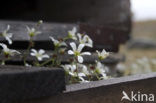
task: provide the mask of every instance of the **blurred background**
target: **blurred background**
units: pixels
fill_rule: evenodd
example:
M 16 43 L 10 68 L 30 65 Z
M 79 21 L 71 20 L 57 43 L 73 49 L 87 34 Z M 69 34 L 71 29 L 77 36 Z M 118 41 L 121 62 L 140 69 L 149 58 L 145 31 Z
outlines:
M 131 0 L 131 5 L 132 17 L 133 21 L 132 26 L 133 27 L 131 35 L 132 38 L 131 39 L 127 44 L 126 46 L 121 46 L 120 51 L 120 52 L 125 54 L 126 56 L 126 64 L 125 62 L 123 67 L 123 65 L 119 65 L 119 67 L 121 70 L 121 71 L 125 69 L 126 67 L 130 67 L 124 71 L 126 75 L 130 73 L 132 74 L 143 73 L 155 72 L 156 70 L 156 0 Z

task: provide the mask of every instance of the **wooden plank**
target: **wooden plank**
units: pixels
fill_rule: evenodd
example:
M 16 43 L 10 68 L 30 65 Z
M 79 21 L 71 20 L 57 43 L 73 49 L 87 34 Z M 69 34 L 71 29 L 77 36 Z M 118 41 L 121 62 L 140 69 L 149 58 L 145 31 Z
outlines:
M 32 67 L 14 66 L 0 66 L 0 103 L 12 103 L 12 101 L 21 100 L 26 100 L 36 98 L 40 98 L 40 97 L 56 95 L 58 93 L 62 92 L 65 88 L 65 74 L 63 69 L 61 68 L 55 68 L 37 67 Z
M 107 25 L 119 28 L 123 27 L 127 29 L 127 31 L 130 31 L 131 29 L 131 15 L 130 4 L 130 0 L 82 0 L 84 1 L 68 0 L 61 1 L 57 0 L 50 0 L 42 1 L 44 0 L 39 0 L 38 5 L 38 9 L 43 17 L 47 20 L 51 21 L 62 22 L 80 22 L 87 23 L 98 24 Z M 41 17 L 40 19 L 42 19 Z M 57 5 L 59 6 L 56 6 Z
M 34 41 L 52 41 L 49 38 L 49 36 L 53 36 L 55 38 L 61 38 L 66 36 L 68 32 L 67 31 L 72 29 L 74 26 L 78 28 L 78 25 L 71 24 L 67 24 L 51 23 L 44 23 L 44 25 L 43 23 L 39 29 L 39 30 L 43 33 L 34 37 Z M 7 25 L 9 24 L 11 26 L 10 30 L 14 35 L 12 39 L 14 41 L 29 41 L 29 34 L 28 36 L 26 26 L 32 27 L 36 25 L 37 24 L 33 22 L 29 22 L 15 21 L 0 21 L 0 32 L 1 32 L 6 29 Z
M 102 60 L 102 63 L 111 65 L 112 64 L 116 64 L 120 62 L 124 62 L 125 60 L 125 56 L 121 54 L 117 53 L 110 53 L 110 54 L 106 59 Z M 62 64 L 68 64 L 72 61 L 70 60 L 74 57 L 72 55 L 64 54 L 60 55 L 57 56 L 58 60 L 60 60 Z M 15 55 L 14 57 L 9 60 L 6 60 L 6 64 L 19 64 L 19 65 L 23 64 L 23 58 L 19 55 Z M 84 63 L 87 64 L 91 64 L 96 62 L 94 61 L 99 59 L 98 58 L 97 54 L 93 52 L 92 55 L 93 56 L 83 56 L 84 58 Z M 34 61 L 36 61 L 36 58 L 32 56 L 28 55 L 27 60 L 27 62 L 32 63 Z M 46 51 L 46 54 L 50 55 L 52 58 L 52 54 L 55 52 L 51 51 Z M 4 56 L 0 56 L 0 61 L 4 60 L 5 58 Z M 23 54 L 25 50 L 17 50 L 19 51 Z M 45 60 L 44 58 L 43 63 Z
M 141 93 L 149 95 L 150 94 L 155 94 L 156 92 L 156 87 L 155 89 L 156 83 L 155 85 L 156 79 L 156 73 L 151 73 L 149 74 L 143 74 L 131 76 L 124 77 L 111 79 L 107 80 L 96 81 L 88 83 L 80 84 L 74 84 L 66 86 L 67 90 L 65 92 L 55 96 L 39 99 L 34 100 L 30 100 L 23 102 L 18 102 L 21 103 L 52 103 L 50 102 L 57 103 L 120 103 L 123 96 L 122 92 L 125 91 L 131 98 L 131 95 L 130 95 L 132 91 L 136 94 Z M 129 103 L 133 101 L 130 101 L 124 100 L 121 102 L 125 103 Z M 147 101 L 143 101 L 142 103 L 147 103 Z M 136 98 L 138 98 L 137 95 Z M 135 100 L 134 102 L 136 102 Z M 153 101 L 152 103 L 154 103 Z
M 93 49 L 89 48 L 89 49 L 94 51 L 97 49 L 105 49 L 108 51 L 117 52 L 120 44 L 127 40 L 127 32 L 125 32 L 125 29 L 119 29 L 104 27 L 103 25 L 101 26 L 91 26 L 88 24 L 68 24 L 50 23 L 45 23 L 39 28 L 41 32 L 42 30 L 42 34 L 36 36 L 34 39 L 36 46 L 36 48 L 40 48 L 53 49 L 53 45 L 51 39 L 50 41 L 49 36 L 51 36 L 58 39 L 58 38 L 62 38 L 66 36 L 69 30 L 70 30 L 74 27 L 78 28 L 78 32 L 85 33 L 87 34 L 93 39 L 94 43 L 94 47 Z M 6 28 L 9 23 L 11 26 L 10 32 L 14 33 L 14 35 L 12 39 L 14 42 L 12 46 L 13 47 L 20 49 L 25 49 L 28 45 L 29 37 L 27 33 L 26 26 L 27 25 L 31 27 L 35 25 L 35 23 L 33 22 L 26 22 L 8 21 L 0 21 L 0 32 L 2 32 Z M 7 41 L 3 38 L 0 38 L 1 43 L 2 42 Z M 46 44 L 46 48 L 45 46 Z

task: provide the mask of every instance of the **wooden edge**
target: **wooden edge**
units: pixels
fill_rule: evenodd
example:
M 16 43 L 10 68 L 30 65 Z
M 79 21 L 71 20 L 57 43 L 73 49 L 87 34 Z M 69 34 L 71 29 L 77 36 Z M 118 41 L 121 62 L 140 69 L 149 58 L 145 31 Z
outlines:
M 74 84 L 68 85 L 66 87 L 66 91 L 63 92 L 65 93 L 74 92 L 76 91 L 83 90 L 91 88 L 95 88 L 105 86 L 113 85 L 118 84 L 127 83 L 135 81 L 146 80 L 146 79 L 155 78 L 156 80 L 156 71 L 155 73 L 141 74 L 129 76 L 117 78 L 114 78 L 106 80 L 94 81 L 87 83 Z
M 31 67 L 17 66 L 13 66 L 9 65 L 11 66 L 0 66 L 0 84 L 1 82 L 0 89 L 0 93 L 1 91 L 0 98 L 0 103 L 13 103 L 13 101 L 24 101 L 29 99 L 40 98 L 46 96 L 52 96 L 63 92 L 64 89 L 65 91 L 65 73 L 63 69 L 61 68 L 55 68 L 37 67 Z
M 125 100 L 121 101 L 121 100 L 124 95 L 123 96 L 123 91 L 125 91 L 130 98 L 131 100 L 131 97 L 133 91 L 134 95 L 138 95 L 136 96 L 137 100 L 139 95 L 143 94 L 141 93 L 149 95 L 150 94 L 155 94 L 156 92 L 156 87 L 155 89 L 156 83 L 155 85 L 156 79 L 156 73 L 151 73 L 147 74 L 142 74 L 124 77 L 111 79 L 106 80 L 96 81 L 88 83 L 78 84 L 67 85 L 66 87 L 66 91 L 63 92 L 65 93 L 61 93 L 57 95 L 49 97 L 34 99 L 36 100 L 30 100 L 23 102 L 19 102 L 22 103 L 53 103 L 51 102 L 58 103 L 132 103 L 132 101 Z M 144 98 L 144 101 L 140 103 L 147 103 Z M 134 100 L 134 103 L 138 102 Z M 149 102 L 152 103 L 156 103 L 154 102 Z
M 59 72 L 65 71 L 61 68 L 60 68 L 52 67 L 54 68 L 46 67 L 31 67 L 23 66 L 9 65 L 0 65 L 0 74 L 2 74 L 6 73 L 7 75 L 7 73 L 11 74 L 18 73 L 23 73 L 28 72 L 26 73 L 33 72 L 48 71 L 61 71 Z

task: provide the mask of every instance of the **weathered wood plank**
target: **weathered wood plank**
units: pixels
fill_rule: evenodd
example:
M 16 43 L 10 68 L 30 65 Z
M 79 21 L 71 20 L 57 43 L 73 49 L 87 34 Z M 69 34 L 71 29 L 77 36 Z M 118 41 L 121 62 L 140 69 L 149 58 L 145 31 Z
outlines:
M 66 86 L 67 90 L 63 93 L 52 97 L 43 98 L 41 99 L 31 100 L 23 102 L 19 102 L 22 103 L 52 103 L 50 102 L 57 103 L 97 103 L 120 103 L 123 96 L 122 91 L 124 91 L 130 96 L 132 95 L 130 95 L 132 91 L 137 94 L 139 92 L 145 94 L 155 94 L 156 92 L 156 87 L 155 89 L 156 83 L 155 85 L 156 79 L 156 73 L 152 73 L 148 74 L 143 74 L 125 77 L 117 78 L 106 80 L 98 81 L 82 84 L 75 84 Z M 131 101 L 124 100 L 123 102 L 125 103 L 129 103 Z M 148 103 L 145 101 L 141 102 L 144 103 Z
M 42 33 L 41 34 L 36 36 L 35 38 L 34 36 L 34 41 L 50 41 L 49 36 L 52 36 L 56 38 L 61 38 L 66 36 L 68 32 L 66 31 L 71 30 L 72 30 L 73 27 L 77 27 L 78 29 L 78 25 L 71 24 L 67 24 L 51 23 L 44 23 L 44 25 L 43 23 L 39 29 Z M 14 41 L 29 41 L 29 34 L 28 36 L 26 26 L 32 27 L 36 25 L 37 24 L 33 22 L 29 22 L 15 21 L 0 21 L 0 32 L 1 32 L 6 29 L 7 25 L 9 24 L 11 26 L 10 30 L 14 35 L 12 39 Z
M 12 103 L 12 101 L 21 100 L 26 100 L 34 98 L 40 98 L 40 97 L 56 95 L 58 93 L 62 92 L 65 88 L 65 74 L 63 69 L 59 68 L 55 68 L 37 67 L 32 67 L 14 66 L 0 66 L 0 103 Z
M 125 56 L 121 54 L 117 53 L 110 53 L 110 54 L 106 59 L 102 60 L 102 63 L 107 64 L 116 64 L 120 62 L 124 62 L 125 60 Z M 68 64 L 72 61 L 70 60 L 74 57 L 72 55 L 64 54 L 60 55 L 57 56 L 58 60 L 60 60 L 62 64 Z M 90 64 L 95 63 L 95 60 L 98 60 L 98 57 L 96 53 L 92 53 L 92 55 L 90 56 L 83 56 L 84 58 L 84 63 L 86 64 Z M 20 64 L 21 62 L 21 65 L 23 60 L 22 56 L 18 55 L 15 55 L 14 57 L 9 60 L 6 60 L 6 63 L 11 64 L 11 63 L 13 64 L 17 64 L 15 63 Z M 27 61 L 33 63 L 31 62 L 36 61 L 36 58 L 32 56 L 28 55 L 27 60 Z M 53 56 L 54 52 L 52 51 L 46 51 L 46 54 L 50 55 L 53 59 Z M 4 60 L 5 58 L 4 56 L 0 56 L 0 61 Z M 17 50 L 19 51 L 23 54 L 25 50 Z M 44 58 L 43 63 L 45 60 Z
M 85 33 L 89 35 L 93 40 L 94 42 L 94 46 L 93 50 L 98 49 L 103 49 L 103 48 L 109 51 L 117 52 L 120 44 L 124 42 L 129 38 L 127 36 L 128 32 L 124 29 L 116 29 L 111 27 L 111 28 L 103 25 L 101 26 L 92 26 L 88 24 L 68 24 L 50 23 L 45 23 L 38 29 L 43 32 L 41 33 L 43 34 L 37 35 L 38 36 L 34 37 L 34 41 L 36 42 L 36 48 L 43 47 L 45 47 L 46 44 L 46 49 L 50 49 L 54 47 L 53 46 L 51 40 L 50 41 L 49 36 L 53 36 L 55 38 L 62 38 L 66 36 L 69 30 L 70 30 L 74 27 L 78 28 L 78 32 Z M 28 44 L 29 38 L 28 33 L 27 35 L 26 25 L 30 26 L 30 27 L 35 25 L 35 23 L 31 22 L 26 22 L 8 21 L 0 21 L 0 32 L 2 32 L 6 28 L 9 23 L 11 26 L 10 32 L 14 33 L 13 39 L 14 43 L 12 46 L 20 49 L 21 48 L 26 48 Z M 0 38 L 1 43 L 2 41 L 7 41 L 3 38 Z M 91 50 L 90 47 L 89 49 Z
M 131 17 L 130 4 L 130 0 L 82 0 L 84 1 L 70 0 L 59 1 L 57 0 L 50 0 L 42 1 L 44 0 L 39 0 L 38 6 L 39 10 L 44 18 L 50 21 L 63 22 L 79 22 L 97 24 L 108 25 L 119 28 L 126 28 L 128 32 L 131 28 Z M 59 6 L 56 6 L 57 5 Z

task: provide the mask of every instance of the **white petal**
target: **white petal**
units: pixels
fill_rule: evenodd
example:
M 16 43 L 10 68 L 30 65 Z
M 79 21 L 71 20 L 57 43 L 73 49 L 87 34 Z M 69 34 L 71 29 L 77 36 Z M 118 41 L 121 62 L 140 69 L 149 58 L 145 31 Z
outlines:
M 36 56 L 36 54 L 34 53 L 30 53 L 31 56 Z
M 76 45 L 73 41 L 72 43 L 70 43 L 71 48 L 72 46 L 73 51 L 76 51 Z
M 101 74 L 103 79 L 108 79 L 107 75 L 104 73 Z
M 54 44 L 58 44 L 59 42 L 59 41 L 50 36 L 49 38 L 53 41 Z
M 8 37 L 6 37 L 6 41 L 7 40 L 9 44 L 12 44 L 12 40 Z
M 71 50 L 68 50 L 68 54 L 73 55 L 75 53 Z
M 7 37 L 12 38 L 13 34 L 14 33 L 9 33 L 8 32 Z
M 78 47 L 78 50 L 77 51 L 81 52 L 85 45 L 84 44 L 80 44 Z
M 91 53 L 89 52 L 85 52 L 81 53 L 81 55 L 91 55 Z
M 37 52 L 35 49 L 31 49 L 32 52 L 36 54 Z
M 83 57 L 82 56 L 78 56 L 78 61 L 79 63 L 83 63 Z
M 80 42 L 81 42 L 82 36 L 80 33 L 77 33 L 77 37 L 78 36 Z
M 40 49 L 39 52 L 39 54 L 44 54 L 46 52 L 42 49 Z
M 73 27 L 72 32 L 74 35 L 77 31 L 76 27 Z
M 64 41 L 63 43 L 62 41 L 61 46 L 67 46 L 67 45 Z
M 19 51 L 15 50 L 9 50 L 13 53 L 21 54 Z
M 6 31 L 10 30 L 10 25 L 8 25 Z
M 46 54 L 41 57 L 45 58 L 49 58 L 49 55 Z
M 97 49 L 96 51 L 98 55 L 99 57 L 100 55 L 100 53 Z
M 40 61 L 42 61 L 42 57 L 38 57 L 36 58 Z
M 92 48 L 94 46 L 92 44 L 86 43 L 85 46 Z
M 76 75 L 72 72 L 70 72 L 68 73 L 72 76 L 74 76 Z
M 83 73 L 78 73 L 79 78 L 80 77 L 85 76 L 83 77 L 87 76 Z
M 9 48 L 6 47 L 8 46 L 2 43 L 0 43 L 0 45 L 4 50 Z
M 81 83 L 88 83 L 89 81 L 84 79 L 83 77 L 79 77 L 79 78 L 81 81 Z

